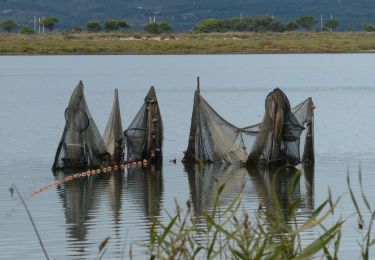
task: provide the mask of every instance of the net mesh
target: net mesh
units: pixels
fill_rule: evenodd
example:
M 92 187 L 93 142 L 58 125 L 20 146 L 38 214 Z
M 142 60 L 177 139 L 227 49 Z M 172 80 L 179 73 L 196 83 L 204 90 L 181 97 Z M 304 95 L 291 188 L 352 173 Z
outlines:
M 313 162 L 313 104 L 311 98 L 309 98 L 291 110 L 287 96 L 281 90 L 277 88 L 268 95 L 265 102 L 265 107 L 266 111 L 262 122 L 254 125 L 243 128 L 239 128 L 233 125 L 221 117 L 207 102 L 200 94 L 199 88 L 195 91 L 191 125 L 187 150 L 184 157 L 184 161 L 189 162 L 199 161 L 208 162 L 215 162 L 231 164 L 246 163 L 250 164 L 267 163 L 283 163 L 298 164 L 300 161 L 300 137 L 306 125 L 307 132 L 305 141 L 304 156 Z
M 292 164 L 298 164 L 300 160 L 300 136 L 304 128 L 293 114 L 291 110 L 288 98 L 278 87 L 266 96 L 265 105 L 265 113 L 261 125 L 254 144 L 250 153 L 248 163 L 284 163 L 288 162 Z
M 248 157 L 248 153 L 246 144 L 254 140 L 256 133 L 251 130 L 242 129 L 234 126 L 219 115 L 207 102 L 200 94 L 199 89 L 195 91 L 191 126 L 188 147 L 184 157 L 184 161 L 195 161 L 197 160 L 205 162 L 221 162 L 231 164 L 241 162 L 245 163 Z
M 123 151 L 122 147 L 124 142 L 123 130 L 121 120 L 121 116 L 118 95 L 118 91 L 119 90 L 115 89 L 114 98 L 112 109 L 107 124 L 103 137 L 103 140 L 106 146 L 107 150 L 111 156 L 111 159 L 119 162 L 121 158 Z
M 84 95 L 84 87 L 81 81 L 74 90 L 70 99 L 69 104 L 65 111 L 65 119 L 66 121 L 63 133 L 57 149 L 53 166 L 52 169 L 80 168 L 95 167 L 99 166 L 105 160 L 108 155 L 107 150 L 100 133 L 89 111 Z
M 162 155 L 163 129 L 163 124 L 154 87 L 151 87 L 145 98 L 144 103 L 131 123 L 124 133 L 126 139 L 127 153 L 127 160 L 132 161 L 146 159 L 153 161 L 161 159 Z

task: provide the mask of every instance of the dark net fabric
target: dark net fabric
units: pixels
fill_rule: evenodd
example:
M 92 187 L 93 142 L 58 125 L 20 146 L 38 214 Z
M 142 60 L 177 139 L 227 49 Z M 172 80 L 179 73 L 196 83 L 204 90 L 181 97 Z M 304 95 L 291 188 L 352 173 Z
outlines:
M 55 156 L 55 160 L 52 169 L 76 168 L 83 168 L 100 166 L 101 164 L 106 158 L 108 154 L 104 143 L 100 133 L 90 113 L 86 103 L 83 91 L 85 89 L 81 81 L 79 83 L 73 92 L 69 102 L 69 104 L 65 111 L 65 119 L 66 121 L 63 133 Z
M 103 137 L 103 140 L 106 146 L 108 152 L 111 156 L 113 160 L 115 158 L 114 157 L 117 152 L 120 148 L 120 147 L 123 143 L 124 139 L 123 132 L 119 102 L 118 95 L 118 91 L 119 90 L 115 89 L 114 99 L 112 108 Z
M 221 117 L 204 99 L 200 94 L 199 89 L 195 91 L 195 93 L 188 147 L 184 157 L 184 162 L 192 162 L 196 161 L 232 164 L 245 163 L 252 164 L 265 163 L 269 164 L 274 163 L 285 163 L 298 164 L 300 161 L 300 138 L 301 134 L 305 128 L 304 125 L 310 125 L 309 127 L 311 134 L 308 134 L 311 138 L 310 142 L 312 149 L 304 149 L 310 151 L 304 153 L 313 158 L 313 130 L 312 117 L 312 102 L 311 97 L 291 110 L 287 96 L 280 89 L 276 89 L 267 96 L 265 104 L 266 112 L 262 122 L 254 125 L 243 128 L 239 128 L 233 125 Z
M 269 164 L 276 163 L 285 163 L 298 164 L 300 161 L 300 136 L 304 128 L 294 115 L 291 110 L 288 98 L 281 90 L 277 88 L 267 95 L 265 102 L 265 113 L 258 133 L 256 139 L 249 156 L 248 164 L 255 164 L 261 162 Z
M 311 163 L 315 161 L 314 154 L 314 106 L 311 96 L 293 108 L 292 109 L 293 114 L 299 122 L 301 124 L 305 126 L 304 136 L 301 140 L 301 147 L 303 148 L 303 152 L 302 161 Z
M 199 90 L 196 90 L 195 93 L 188 147 L 183 160 L 187 162 L 190 161 L 217 162 L 230 164 L 245 163 L 247 159 L 248 155 L 247 147 L 251 147 L 251 143 L 255 138 L 256 133 L 249 130 L 243 129 L 236 127 L 221 117 L 205 100 L 200 94 Z
M 144 103 L 131 123 L 124 133 L 126 139 L 127 155 L 127 160 L 130 161 L 146 159 L 161 159 L 162 153 L 163 131 L 163 124 L 154 87 L 151 87 L 145 98 Z

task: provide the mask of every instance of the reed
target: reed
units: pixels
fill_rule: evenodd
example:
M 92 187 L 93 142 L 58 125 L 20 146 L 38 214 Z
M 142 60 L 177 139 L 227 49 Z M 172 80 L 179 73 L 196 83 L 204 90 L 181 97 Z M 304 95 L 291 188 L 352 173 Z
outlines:
M 278 199 L 274 196 L 272 200 L 273 210 L 267 212 L 260 208 L 255 214 L 255 220 L 251 221 L 247 212 L 241 210 L 240 192 L 226 208 L 220 209 L 220 197 L 225 185 L 221 185 L 212 210 L 203 213 L 204 219 L 203 223 L 192 214 L 191 206 L 188 202 L 186 212 L 182 211 L 178 205 L 176 212 L 170 219 L 169 223 L 164 224 L 155 220 L 149 231 L 150 240 L 149 245 L 150 259 L 172 259 L 177 258 L 192 259 L 198 256 L 202 258 L 213 259 L 219 257 L 223 258 L 248 259 L 307 259 L 317 255 L 334 257 L 339 249 L 339 243 L 341 236 L 341 229 L 344 222 L 341 218 L 327 228 L 323 226 L 323 221 L 333 214 L 335 208 L 340 200 L 332 201 L 331 196 L 312 212 L 310 216 L 304 223 L 297 225 L 296 217 L 297 207 L 300 201 L 288 195 L 289 205 L 286 213 L 282 211 Z M 314 241 L 307 245 L 302 245 L 300 235 L 303 231 L 321 229 L 321 235 Z M 289 195 L 295 189 L 300 177 L 299 172 L 290 184 L 288 189 Z

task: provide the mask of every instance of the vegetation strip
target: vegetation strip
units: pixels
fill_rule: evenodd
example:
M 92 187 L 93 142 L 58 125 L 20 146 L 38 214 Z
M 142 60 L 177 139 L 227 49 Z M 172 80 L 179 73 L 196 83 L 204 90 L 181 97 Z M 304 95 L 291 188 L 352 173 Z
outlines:
M 43 54 L 56 55 L 69 54 L 73 55 L 82 54 L 201 54 L 234 53 L 342 53 L 375 52 L 375 33 L 353 32 L 338 33 L 340 32 L 288 32 L 286 33 L 221 33 L 199 34 L 194 33 L 154 35 L 139 33 L 57 33 L 30 35 L 0 34 L 0 54 L 5 55 L 38 55 Z

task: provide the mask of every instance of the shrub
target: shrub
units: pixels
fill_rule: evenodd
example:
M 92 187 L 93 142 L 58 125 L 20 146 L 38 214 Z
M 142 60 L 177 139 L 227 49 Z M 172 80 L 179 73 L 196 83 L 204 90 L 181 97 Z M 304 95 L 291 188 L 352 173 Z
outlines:
M 89 20 L 86 26 L 87 31 L 90 32 L 97 32 L 101 31 L 101 27 L 99 23 L 95 20 Z
M 163 22 L 159 23 L 150 23 L 145 25 L 144 27 L 144 31 L 149 33 L 154 34 L 168 33 L 172 31 L 172 27 L 167 23 Z
M 34 34 L 35 32 L 35 31 L 31 26 L 27 25 L 21 25 L 20 29 L 20 33 L 23 34 Z
M 58 22 L 58 19 L 57 18 L 52 16 L 49 16 L 41 20 L 40 24 L 49 30 L 50 32 L 53 31 L 53 30 L 55 26 Z
M 362 26 L 362 30 L 364 31 L 371 32 L 375 31 L 375 25 L 373 24 L 363 24 Z
M 286 30 L 289 31 L 295 31 L 299 29 L 299 28 L 298 24 L 294 21 L 290 21 L 286 26 Z
M 104 21 L 104 25 L 103 27 L 106 32 L 113 31 L 117 31 L 119 29 L 119 25 L 117 20 L 113 19 L 109 19 Z
M 9 33 L 13 31 L 17 26 L 17 24 L 12 20 L 5 20 L 0 23 L 0 27 L 5 31 Z

